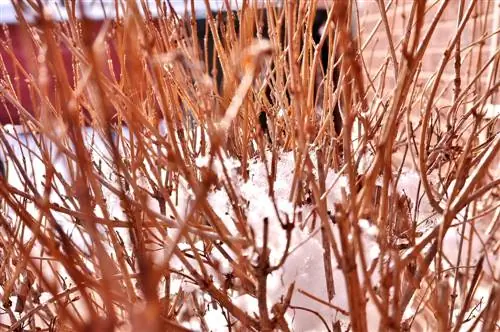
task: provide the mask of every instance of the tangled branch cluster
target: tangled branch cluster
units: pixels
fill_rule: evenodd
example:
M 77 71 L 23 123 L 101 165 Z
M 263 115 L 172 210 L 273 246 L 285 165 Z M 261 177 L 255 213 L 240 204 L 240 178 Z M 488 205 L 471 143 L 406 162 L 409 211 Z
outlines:
M 1 43 L 0 102 L 19 118 L 19 126 L 4 126 L 0 131 L 5 173 L 0 179 L 0 325 L 7 330 L 90 331 L 128 330 L 161 331 L 249 331 L 499 330 L 500 294 L 499 236 L 498 117 L 492 104 L 498 103 L 499 27 L 485 24 L 500 15 L 498 3 L 487 14 L 477 15 L 484 4 L 477 0 L 460 0 L 452 32 L 440 46 L 441 61 L 422 85 L 423 67 L 438 29 L 454 0 L 418 1 L 400 4 L 379 0 L 374 30 L 365 30 L 361 4 L 354 1 L 287 1 L 280 7 L 265 1 L 267 39 L 262 38 L 262 12 L 251 0 L 223 16 L 207 10 L 205 40 L 196 35 L 195 2 L 187 2 L 187 13 L 173 13 L 171 2 L 118 1 L 111 6 L 121 13 L 118 18 L 103 23 L 95 34 L 95 22 L 81 15 L 81 2 L 65 1 L 67 21 L 54 21 L 55 12 L 41 2 L 13 2 L 25 46 L 37 63 L 23 63 L 16 56 L 11 27 L 4 26 Z M 370 63 L 375 32 L 384 30 L 389 48 L 379 69 Z M 319 44 L 311 40 L 311 29 L 317 6 L 326 6 L 328 13 Z M 402 5 L 408 9 L 403 34 L 396 38 L 391 20 Z M 323 68 L 318 57 L 324 44 L 330 44 L 328 67 Z M 32 110 L 21 100 L 20 81 L 28 86 Z M 339 103 L 343 122 L 339 133 L 331 116 Z M 493 45 L 488 57 L 472 62 L 488 43 Z M 215 46 L 211 55 L 205 47 L 209 33 Z M 35 15 L 33 21 L 24 14 L 28 6 Z M 222 86 L 213 78 L 223 76 Z M 64 66 L 68 53 L 72 64 Z

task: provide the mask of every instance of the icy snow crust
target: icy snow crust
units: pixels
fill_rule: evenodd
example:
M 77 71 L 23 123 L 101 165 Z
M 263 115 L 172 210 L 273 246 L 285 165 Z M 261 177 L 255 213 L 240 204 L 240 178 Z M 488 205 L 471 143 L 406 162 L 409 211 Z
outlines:
M 287 237 L 278 217 L 283 221 L 287 218 L 291 221 L 301 213 L 303 220 L 303 224 L 312 225 L 311 219 L 313 206 L 305 205 L 294 211 L 293 206 L 289 199 L 294 173 L 295 160 L 293 152 L 285 152 L 280 154 L 276 169 L 278 170 L 274 188 L 274 193 L 279 215 L 277 214 L 270 196 L 265 164 L 259 159 L 250 160 L 248 181 L 244 181 L 236 174 L 235 169 L 240 166 L 238 161 L 231 159 L 224 160 L 224 164 L 233 177 L 232 181 L 242 198 L 248 203 L 246 211 L 246 221 L 255 234 L 257 247 L 261 247 L 263 243 L 263 220 L 267 218 L 269 222 L 269 232 L 268 247 L 270 251 L 270 266 L 277 265 L 285 252 Z M 319 231 L 320 220 L 316 220 L 316 229 L 294 227 L 291 237 L 290 253 L 282 267 L 268 276 L 268 309 L 281 301 L 291 284 L 295 283 L 295 291 L 292 298 L 291 306 L 307 308 L 319 313 L 327 322 L 338 321 L 348 324 L 348 317 L 334 309 L 303 294 L 298 290 L 302 290 L 328 303 L 323 254 L 323 248 Z M 215 190 L 210 194 L 208 199 L 214 210 L 229 229 L 236 233 L 235 218 L 227 193 L 223 190 Z M 291 327 L 296 331 L 322 331 L 326 329 L 322 322 L 311 313 L 301 310 L 288 310 L 286 317 Z M 342 188 L 347 191 L 347 178 L 330 171 L 326 179 L 326 188 L 332 188 L 327 196 L 327 204 L 329 211 L 334 212 L 334 202 L 340 201 Z M 333 258 L 335 293 L 332 305 L 348 311 L 348 304 L 344 276 Z M 367 222 L 364 228 L 365 254 L 370 263 L 378 256 L 379 250 L 374 235 L 374 227 Z M 249 295 L 235 293 L 233 298 L 240 307 L 250 314 L 258 313 L 258 301 Z M 227 331 L 226 322 L 221 312 L 211 309 L 205 318 L 214 331 Z M 229 263 L 214 249 L 213 256 L 222 263 L 222 273 L 227 274 L 232 271 Z M 222 165 L 216 161 L 213 168 L 222 181 Z M 197 161 L 197 166 L 207 166 L 207 158 L 200 157 Z M 369 322 L 375 329 L 378 325 L 378 318 L 376 314 Z M 249 250 L 246 255 L 251 259 L 257 259 L 257 253 L 253 250 Z M 271 152 L 266 157 L 270 169 Z M 378 276 L 374 273 L 372 282 L 377 283 Z M 338 242 L 338 232 L 334 227 L 334 234 Z M 196 324 L 190 324 L 185 327 L 196 328 Z M 372 307 L 369 301 L 368 308 Z

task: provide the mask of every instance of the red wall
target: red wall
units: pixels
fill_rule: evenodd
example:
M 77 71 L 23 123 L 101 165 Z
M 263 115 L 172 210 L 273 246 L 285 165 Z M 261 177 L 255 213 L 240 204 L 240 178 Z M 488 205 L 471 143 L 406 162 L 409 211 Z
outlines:
M 36 81 L 40 67 L 35 52 L 39 52 L 28 35 L 20 25 L 13 24 L 4 26 L 4 29 L 0 29 L 0 54 L 5 65 L 3 69 L 0 64 L 0 82 L 6 82 L 10 81 L 14 88 L 15 94 L 23 107 L 28 110 L 31 114 L 35 115 L 39 110 L 38 106 L 40 101 L 38 96 L 34 96 L 35 103 L 30 96 L 30 88 L 25 76 L 20 70 L 16 69 L 15 61 L 6 49 L 6 47 L 11 50 L 26 72 L 32 75 Z M 3 97 L 3 93 L 0 93 L 0 120 L 2 124 L 20 124 L 20 116 L 17 108 Z M 64 62 L 69 81 L 74 89 L 74 80 L 71 51 L 60 42 L 60 49 Z M 49 97 L 56 106 L 59 102 L 55 100 L 55 80 L 50 74 L 52 71 L 50 62 L 47 67 L 49 72 Z M 89 23 L 92 38 L 96 37 L 102 25 L 102 21 L 93 21 Z M 111 45 L 111 56 L 115 73 L 118 75 L 120 71 L 119 61 L 116 52 Z

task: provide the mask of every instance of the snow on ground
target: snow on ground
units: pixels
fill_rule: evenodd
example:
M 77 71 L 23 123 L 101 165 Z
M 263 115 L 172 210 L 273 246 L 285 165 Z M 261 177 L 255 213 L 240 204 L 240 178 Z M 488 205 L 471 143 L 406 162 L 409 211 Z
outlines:
M 294 227 L 291 238 L 290 253 L 283 266 L 268 277 L 268 302 L 269 308 L 281 301 L 291 284 L 295 282 L 295 291 L 290 305 L 314 310 L 329 322 L 339 320 L 347 326 L 347 318 L 334 309 L 298 292 L 302 290 L 328 303 L 323 254 L 323 248 L 319 229 L 320 221 L 315 220 L 316 229 Z M 285 251 L 287 235 L 279 220 L 269 193 L 266 168 L 263 162 L 254 158 L 249 165 L 249 181 L 240 180 L 237 189 L 247 203 L 247 222 L 254 232 L 258 247 L 263 245 L 263 221 L 266 217 L 269 221 L 269 235 L 270 263 L 275 266 L 281 259 Z M 289 200 L 295 162 L 293 152 L 280 153 L 276 169 L 279 171 L 273 188 L 279 214 L 282 221 L 294 219 L 293 205 Z M 286 318 L 295 331 L 324 331 L 325 327 L 319 318 L 307 311 L 297 309 L 287 311 Z M 327 207 L 334 213 L 333 203 L 341 200 L 342 189 L 347 190 L 347 179 L 330 170 L 326 179 L 326 188 L 332 188 L 327 196 Z M 337 261 L 333 258 L 332 262 L 335 294 L 332 304 L 347 311 L 348 306 L 345 282 Z M 229 213 L 230 205 L 227 194 L 218 189 L 210 195 L 209 200 L 221 219 L 228 223 L 235 214 Z M 379 251 L 374 235 L 374 228 L 366 220 L 362 227 L 365 246 L 365 256 L 370 264 L 378 255 Z M 257 300 L 247 295 L 236 296 L 238 303 L 250 314 L 258 312 Z M 369 324 L 375 329 L 378 325 L 378 316 L 369 303 L 367 307 L 372 309 L 373 314 Z M 300 211 L 304 217 L 309 215 L 314 207 L 305 205 L 299 211 L 295 211 L 295 218 Z M 339 244 L 338 230 L 334 227 L 334 236 Z M 378 276 L 374 273 L 372 282 L 376 283 Z M 256 257 L 256 253 L 249 253 L 249 257 Z M 272 155 L 268 153 L 267 159 L 269 163 Z M 233 163 L 225 161 L 226 165 Z
M 295 164 L 293 152 L 281 152 L 279 156 L 274 192 L 277 213 L 269 193 L 265 163 L 256 158 L 249 161 L 249 181 L 244 181 L 238 176 L 239 161 L 229 158 L 223 160 L 224 166 L 228 169 L 236 191 L 248 203 L 245 210 L 248 225 L 254 231 L 257 247 L 262 247 L 264 218 L 269 221 L 269 233 L 270 265 L 275 265 L 280 262 L 287 244 L 287 235 L 279 220 L 298 220 L 299 213 L 303 218 L 311 215 L 313 207 L 306 205 L 295 211 L 289 199 Z M 294 227 L 291 238 L 289 255 L 284 264 L 268 277 L 268 309 L 282 300 L 291 284 L 295 281 L 295 291 L 290 305 L 314 310 L 329 322 L 338 320 L 348 325 L 348 317 L 298 291 L 303 290 L 328 303 L 323 256 L 323 248 L 319 229 L 320 221 L 307 221 L 308 228 Z M 25 163 L 24 168 L 29 178 L 36 179 L 37 189 L 42 190 L 45 170 L 36 141 L 41 139 L 35 135 L 26 134 L 20 136 L 18 141 L 14 136 L 8 139 L 17 156 Z M 211 191 L 208 200 L 212 207 L 234 236 L 238 233 L 234 223 L 235 215 L 224 187 Z M 92 148 L 94 161 L 101 166 L 103 175 L 112 179 L 112 169 L 109 165 L 109 154 L 105 148 L 104 141 L 89 128 L 85 132 L 86 144 Z M 289 309 L 286 318 L 295 331 L 325 331 L 322 321 L 307 311 Z M 380 253 L 376 240 L 377 229 L 369 220 L 359 220 L 364 244 L 364 253 L 369 265 Z M 327 208 L 334 213 L 334 202 L 340 201 L 342 189 L 348 190 L 346 177 L 329 170 L 326 180 L 326 188 L 332 188 L 327 196 Z M 348 311 L 348 304 L 344 277 L 332 253 L 333 278 L 336 292 L 331 304 Z M 404 171 L 399 181 L 398 191 L 407 195 L 414 203 L 422 193 L 417 172 Z M 54 213 L 55 217 L 63 229 L 72 239 L 77 246 L 85 250 L 89 237 L 77 228 L 70 218 L 61 213 Z M 251 315 L 258 312 L 257 299 L 247 294 L 235 291 L 232 298 L 239 307 Z M 205 319 L 208 325 L 215 331 L 226 331 L 225 320 L 220 309 L 209 307 Z M 232 265 L 218 251 L 214 250 L 209 254 L 220 263 L 219 271 L 208 269 L 215 276 L 214 281 L 218 287 L 223 282 L 217 277 L 232 272 Z M 118 198 L 105 188 L 109 214 L 117 219 L 126 220 Z M 54 166 L 64 179 L 72 183 L 67 163 L 54 148 L 50 157 Z M 23 180 L 10 160 L 6 165 L 9 183 L 23 190 Z M 445 253 L 452 258 L 457 249 L 457 228 L 451 230 L 446 238 Z M 189 204 L 190 189 L 186 187 L 181 190 L 177 210 L 182 219 L 185 215 Z M 181 278 L 174 278 L 172 292 L 176 292 L 182 287 L 184 291 L 194 292 L 200 296 L 204 296 L 195 286 Z M 370 330 L 378 328 L 378 312 L 371 302 L 367 304 Z M 222 164 L 217 160 L 213 166 L 221 181 L 225 181 L 222 172 Z M 184 270 L 181 262 L 174 257 L 171 262 L 172 269 Z M 421 204 L 422 215 L 432 212 L 424 198 Z M 196 161 L 198 167 L 208 166 L 208 158 L 200 157 Z M 254 247 L 245 252 L 250 260 L 258 257 Z M 27 209 L 36 218 L 39 213 L 33 204 L 28 204 Z M 199 328 L 199 322 L 191 321 L 183 323 L 186 327 Z M 62 199 L 53 193 L 49 199 L 62 205 Z M 119 231 L 129 248 L 128 231 Z M 371 277 L 372 284 L 377 284 L 379 276 L 375 272 Z M 190 246 L 180 243 L 180 249 L 191 250 Z M 8 211 L 10 218 L 16 222 L 16 217 L 12 211 Z M 196 248 L 203 250 L 203 242 L 196 242 Z M 338 243 L 338 229 L 334 227 L 334 236 Z M 128 140 L 128 132 L 125 128 L 122 136 Z M 31 235 L 28 231 L 23 240 L 27 241 Z M 477 241 L 472 251 L 479 252 Z M 157 210 L 152 201 L 149 207 Z M 316 224 L 316 229 L 311 229 L 310 224 Z M 268 163 L 272 157 L 268 154 Z M 96 211 L 99 216 L 103 211 Z

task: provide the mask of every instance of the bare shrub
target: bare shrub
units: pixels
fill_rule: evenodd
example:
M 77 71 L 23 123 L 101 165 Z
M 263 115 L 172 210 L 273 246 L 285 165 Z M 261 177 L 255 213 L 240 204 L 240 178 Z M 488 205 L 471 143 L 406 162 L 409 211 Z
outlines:
M 181 331 L 249 330 L 268 331 L 476 330 L 499 330 L 499 249 L 498 107 L 498 43 L 499 2 L 470 0 L 414 1 L 330 2 L 287 0 L 282 8 L 265 1 L 269 40 L 261 39 L 262 16 L 255 3 L 246 0 L 240 10 L 221 15 L 207 11 L 207 26 L 216 47 L 211 57 L 197 34 L 194 3 L 187 2 L 187 12 L 174 14 L 168 2 L 151 3 L 128 1 L 101 4 L 120 11 L 119 18 L 99 25 L 82 14 L 82 2 L 64 1 L 68 19 L 56 22 L 57 11 L 40 1 L 14 2 L 22 46 L 14 45 L 13 26 L 4 26 L 1 40 L 0 101 L 19 121 L 19 126 L 4 126 L 0 132 L 0 143 L 5 162 L 5 175 L 0 178 L 0 252 L 1 326 L 7 330 L 92 331 L 108 330 Z M 318 5 L 329 9 L 320 44 L 311 41 L 311 26 Z M 343 129 L 338 136 L 331 114 L 340 101 Z M 320 68 L 319 53 L 325 43 L 331 44 L 328 68 Z M 217 58 L 225 81 L 219 88 L 212 67 Z M 20 62 L 15 47 L 21 47 L 34 61 Z M 20 96 L 22 84 L 29 92 L 31 110 Z M 339 85 L 334 78 L 334 69 L 339 70 Z M 28 7 L 35 15 L 25 16 Z

